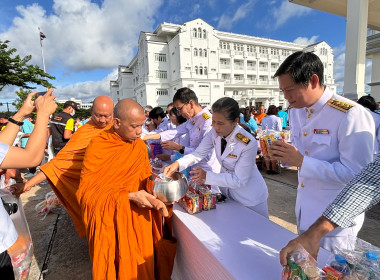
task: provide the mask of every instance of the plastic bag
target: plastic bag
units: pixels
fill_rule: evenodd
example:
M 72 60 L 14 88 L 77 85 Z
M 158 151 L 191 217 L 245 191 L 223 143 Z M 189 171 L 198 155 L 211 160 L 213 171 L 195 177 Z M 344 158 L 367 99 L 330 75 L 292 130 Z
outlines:
M 25 215 L 21 200 L 14 197 L 9 190 L 4 189 L 0 189 L 0 197 L 4 202 L 13 206 L 13 212 L 10 216 L 18 234 L 18 238 L 14 244 L 9 248 L 7 250 L 10 256 L 12 262 L 15 278 L 18 280 L 27 279 L 28 277 L 33 255 L 33 245 L 29 229 Z M 17 210 L 16 210 L 15 204 L 17 204 Z
M 60 202 L 57 197 L 53 191 L 51 191 L 45 195 L 45 200 L 39 203 L 35 206 L 37 213 L 43 216 L 40 220 L 44 220 L 49 213 L 52 212 L 53 212 L 58 208 L 62 206 Z
M 302 249 L 292 252 L 288 258 L 287 265 L 283 268 L 282 275 L 282 280 L 321 280 L 325 278 L 325 274 L 322 270 L 317 267 L 317 263 L 315 259 L 311 256 L 309 254 L 306 250 L 302 248 Z

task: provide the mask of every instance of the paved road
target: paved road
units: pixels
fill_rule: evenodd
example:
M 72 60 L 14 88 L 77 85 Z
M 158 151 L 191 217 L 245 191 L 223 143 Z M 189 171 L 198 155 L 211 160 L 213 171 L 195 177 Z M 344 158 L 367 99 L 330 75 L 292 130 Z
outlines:
M 88 247 L 85 239 L 81 239 L 77 236 L 70 218 L 65 211 L 62 211 L 61 218 L 58 223 L 57 230 L 50 257 L 48 264 L 48 269 L 45 279 L 52 280 L 72 279 L 74 280 L 78 279 L 82 280 L 91 279 L 91 264 L 88 254 Z M 296 232 L 294 208 L 296 196 L 297 176 L 295 169 L 283 169 L 282 175 L 269 175 L 262 173 L 268 186 L 269 194 L 268 204 L 269 206 L 270 219 L 291 231 Z M 43 220 L 36 214 L 35 205 L 44 199 L 45 194 L 50 191 L 50 187 L 44 186 L 37 186 L 22 197 L 24 206 L 34 243 L 35 251 L 30 276 L 30 280 L 39 279 L 40 272 L 45 258 L 56 220 L 57 214 L 50 214 Z M 359 235 L 359 237 L 375 245 L 380 247 L 380 239 L 378 235 L 380 231 L 380 206 L 378 205 L 368 213 L 363 227 Z

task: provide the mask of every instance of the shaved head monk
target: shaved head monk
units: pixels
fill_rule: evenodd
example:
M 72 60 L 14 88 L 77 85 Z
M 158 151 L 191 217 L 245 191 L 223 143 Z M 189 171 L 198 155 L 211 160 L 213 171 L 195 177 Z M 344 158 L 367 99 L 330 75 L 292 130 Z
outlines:
M 77 232 L 80 237 L 85 237 L 85 232 L 80 212 L 80 208 L 76 197 L 76 193 L 78 189 L 80 180 L 80 175 L 83 165 L 83 160 L 86 149 L 92 138 L 98 135 L 104 130 L 108 129 L 112 126 L 113 110 L 114 105 L 112 99 L 107 96 L 97 96 L 94 100 L 91 110 L 91 120 L 75 132 L 72 137 L 62 150 L 49 162 L 40 167 L 40 172 L 25 183 L 16 184 L 9 187 L 14 194 L 18 196 L 22 193 L 30 190 L 35 185 L 42 182 L 43 180 L 48 179 L 50 185 L 60 201 L 63 205 L 73 220 Z
M 93 280 L 134 279 L 161 279 L 155 275 L 154 264 L 154 247 L 161 237 L 161 219 L 168 214 L 165 204 L 147 192 L 152 190 L 152 183 L 149 179 L 151 171 L 146 145 L 140 138 L 145 120 L 144 109 L 136 102 L 129 99 L 123 99 L 115 106 L 113 128 L 102 132 L 99 136 L 93 138 L 87 149 L 81 176 L 81 180 L 77 195 L 86 231 L 93 268 Z

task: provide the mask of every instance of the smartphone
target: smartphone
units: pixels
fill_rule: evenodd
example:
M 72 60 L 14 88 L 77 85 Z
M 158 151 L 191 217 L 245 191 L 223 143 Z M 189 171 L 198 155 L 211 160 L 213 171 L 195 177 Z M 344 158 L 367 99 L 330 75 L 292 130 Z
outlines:
M 37 92 L 37 97 L 40 96 L 42 96 L 46 94 L 46 90 L 45 92 Z

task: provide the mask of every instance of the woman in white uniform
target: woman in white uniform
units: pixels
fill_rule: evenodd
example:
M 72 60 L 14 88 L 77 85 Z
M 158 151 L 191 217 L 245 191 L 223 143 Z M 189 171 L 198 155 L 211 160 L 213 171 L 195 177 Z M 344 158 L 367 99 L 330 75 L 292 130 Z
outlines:
M 228 197 L 255 211 L 259 214 L 268 218 L 268 211 L 267 202 L 268 192 L 267 187 L 263 178 L 259 172 L 255 163 L 257 151 L 257 141 L 253 138 L 251 134 L 238 125 L 239 119 L 239 105 L 233 98 L 225 97 L 216 101 L 212 106 L 212 130 L 206 134 L 195 151 L 176 161 L 164 169 L 164 175 L 169 176 L 178 170 L 182 170 L 197 163 L 207 156 L 212 149 L 215 148 L 216 156 L 222 167 L 220 173 L 204 170 L 200 167 L 195 167 L 191 172 L 191 178 L 194 182 L 220 186 L 222 193 Z

